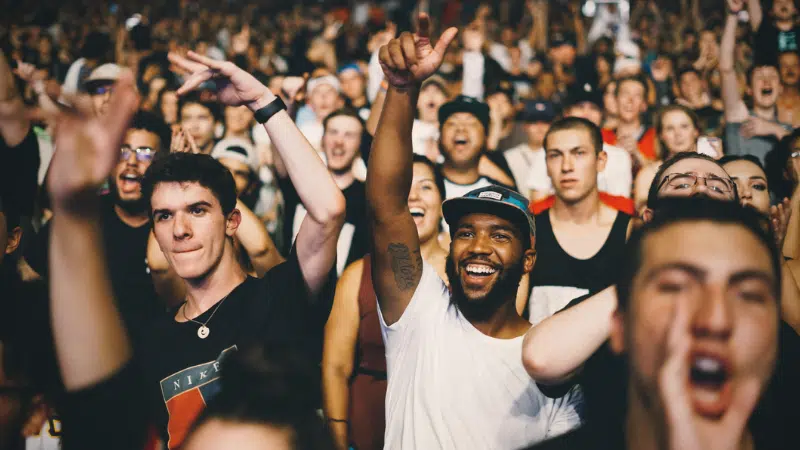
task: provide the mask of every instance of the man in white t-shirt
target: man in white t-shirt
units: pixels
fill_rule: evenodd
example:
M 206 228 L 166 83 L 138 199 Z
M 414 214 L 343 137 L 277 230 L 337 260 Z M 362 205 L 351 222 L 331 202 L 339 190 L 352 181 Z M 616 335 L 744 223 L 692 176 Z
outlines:
M 607 156 L 607 162 L 604 170 L 598 173 L 597 183 L 599 191 L 616 196 L 630 198 L 632 185 L 632 162 L 630 154 L 625 150 L 616 146 L 604 143 L 603 150 Z M 563 117 L 577 117 L 586 119 L 598 126 L 602 123 L 603 115 L 602 95 L 590 85 L 586 85 L 574 88 L 569 94 L 567 103 L 563 110 Z M 526 185 L 529 190 L 531 200 L 535 202 L 555 194 L 551 179 L 547 174 L 544 149 L 540 149 L 535 154 L 530 167 Z
M 455 28 L 445 30 L 435 48 L 430 44 L 428 15 L 419 15 L 419 35 L 404 33 L 380 49 L 380 61 L 389 84 L 382 120 L 376 132 L 367 181 L 367 210 L 372 248 L 372 278 L 379 305 L 381 328 L 386 350 L 388 376 L 385 449 L 515 449 L 562 433 L 580 424 L 573 402 L 579 395 L 574 392 L 556 400 L 544 396 L 526 373 L 520 358 L 523 335 L 531 325 L 517 313 L 515 302 L 519 281 L 533 269 L 535 226 L 523 195 L 499 186 L 488 186 L 443 203 L 444 216 L 451 227 L 452 241 L 446 267 L 452 290 L 423 259 L 415 224 L 419 214 L 411 215 L 407 203 L 411 182 L 413 117 L 421 82 L 435 71 L 441 63 L 446 49 L 457 33 Z

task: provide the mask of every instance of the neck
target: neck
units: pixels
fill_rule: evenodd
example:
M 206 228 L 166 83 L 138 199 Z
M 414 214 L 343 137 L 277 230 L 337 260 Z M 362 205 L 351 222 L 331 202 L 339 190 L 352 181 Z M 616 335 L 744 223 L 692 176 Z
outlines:
M 202 154 L 206 154 L 206 155 L 210 154 L 213 149 L 214 141 L 213 139 L 210 139 L 206 144 L 205 146 L 199 148 L 199 152 Z
M 578 225 L 596 222 L 600 214 L 601 204 L 596 186 L 585 198 L 573 203 L 566 202 L 556 196 L 554 204 L 551 210 L 551 216 L 561 222 L 570 222 Z
M 337 186 L 341 190 L 343 190 L 350 186 L 354 182 L 355 178 L 351 167 L 346 170 L 342 171 L 330 171 L 332 177 Z
M 184 279 L 187 290 L 187 302 L 190 306 L 189 311 L 183 310 L 190 319 L 202 314 L 221 300 L 246 279 L 247 275 L 241 267 L 235 256 L 232 245 L 229 241 L 225 246 L 222 257 L 215 268 L 206 276 L 196 279 Z
M 757 117 L 770 121 L 775 120 L 776 116 L 776 108 L 773 104 L 773 106 L 767 107 L 753 106 L 753 114 Z
M 431 237 L 431 238 L 424 242 L 420 243 L 420 250 L 423 261 L 431 262 L 433 257 L 438 253 L 443 253 L 444 251 L 439 244 L 438 239 L 438 232 Z
M 367 102 L 366 100 L 366 96 L 363 95 L 355 99 L 351 100 L 351 105 L 355 108 L 360 108 L 365 106 Z
M 617 128 L 618 134 L 619 132 L 632 131 L 638 133 L 641 127 L 641 122 L 638 117 L 631 121 L 622 121 L 620 118 Z
M 477 163 L 464 168 L 454 166 L 449 160 L 446 159 L 442 167 L 442 173 L 445 178 L 453 183 L 465 185 L 468 184 L 475 183 L 480 177 Z
M 512 339 L 521 336 L 529 329 L 531 324 L 520 316 L 516 308 L 516 292 L 512 292 L 509 296 L 497 310 L 489 318 L 477 320 L 467 317 L 471 324 L 482 333 L 493 338 L 506 339 Z
M 143 226 L 150 220 L 146 212 L 137 212 L 135 213 L 127 211 L 118 205 L 114 205 L 115 212 L 121 221 L 127 225 L 133 228 L 137 228 Z
M 532 150 L 537 150 L 543 148 L 543 142 L 541 141 L 528 140 L 527 144 L 531 151 Z
M 235 132 L 231 130 L 227 130 L 224 137 L 227 138 L 239 138 L 247 141 L 251 141 L 250 140 L 249 130 L 245 129 L 239 132 Z

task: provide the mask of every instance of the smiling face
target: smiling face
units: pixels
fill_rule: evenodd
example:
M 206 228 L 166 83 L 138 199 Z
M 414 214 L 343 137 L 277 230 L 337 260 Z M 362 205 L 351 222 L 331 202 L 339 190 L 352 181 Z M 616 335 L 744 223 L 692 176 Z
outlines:
M 684 111 L 676 110 L 665 112 L 661 119 L 661 127 L 660 138 L 666 148 L 664 149 L 669 156 L 679 153 L 693 151 L 696 149 L 696 143 L 699 136 L 699 130 L 696 129 L 692 120 Z
M 753 98 L 754 106 L 761 108 L 770 108 L 774 107 L 781 92 L 781 86 L 779 73 L 776 67 L 770 66 L 756 67 L 752 73 L 751 85 L 750 87 Z
M 355 160 L 359 153 L 363 129 L 363 125 L 354 117 L 343 115 L 338 115 L 327 121 L 325 131 L 323 136 L 322 145 L 327 159 L 328 169 L 334 173 L 341 173 L 350 171 Z
M 743 205 L 752 207 L 763 214 L 768 215 L 770 206 L 770 199 L 766 175 L 764 171 L 757 165 L 751 161 L 743 160 L 727 162 L 724 166 L 725 171 L 728 172 L 735 183 L 739 194 L 740 200 Z
M 482 124 L 476 116 L 466 112 L 460 112 L 450 115 L 442 125 L 440 143 L 447 162 L 457 167 L 469 167 L 477 165 L 485 142 L 485 131 Z
M 411 188 L 408 199 L 408 206 L 414 220 L 419 238 L 422 244 L 438 237 L 442 214 L 441 207 L 443 200 L 436 183 L 436 177 L 433 170 L 428 164 L 418 162 L 413 164 L 413 175 Z
M 212 148 L 211 143 L 214 137 L 215 120 L 211 111 L 204 106 L 198 103 L 186 103 L 181 109 L 181 125 L 187 133 L 191 135 L 201 152 L 205 149 L 209 153 Z
M 226 218 L 222 211 L 220 203 L 212 191 L 195 182 L 162 182 L 155 186 L 151 199 L 151 206 L 154 234 L 159 245 L 170 265 L 181 278 L 189 280 L 203 279 L 216 269 L 225 254 L 234 255 L 230 238 L 235 233 L 240 221 L 240 214 L 236 209 Z
M 794 4 L 794 0 L 774 0 L 772 8 L 772 14 L 776 19 L 781 20 L 791 20 L 796 12 L 796 8 Z
M 645 88 L 642 83 L 634 80 L 625 80 L 619 87 L 617 96 L 617 100 L 619 111 L 619 117 L 621 121 L 628 123 L 636 122 L 640 119 L 640 115 L 645 112 L 647 106 L 645 99 Z
M 452 290 L 452 297 L 459 309 L 469 318 L 487 318 L 508 301 L 513 301 L 522 275 L 529 272 L 534 266 L 534 250 L 525 251 L 522 239 L 528 239 L 514 223 L 506 219 L 490 214 L 475 213 L 466 215 L 459 220 L 452 231 L 452 240 L 446 269 Z
M 763 388 L 769 380 L 776 358 L 778 339 L 778 302 L 774 288 L 775 280 L 769 251 L 753 233 L 740 225 L 696 221 L 672 224 L 645 237 L 642 245 L 640 266 L 632 281 L 630 301 L 626 311 L 616 314 L 611 340 L 615 351 L 628 353 L 631 389 L 635 401 L 641 402 L 647 409 L 662 409 L 658 381 L 667 356 L 667 341 L 677 305 L 688 310 L 688 327 L 690 369 L 678 376 L 685 376 L 691 405 L 696 415 L 696 423 L 701 426 L 717 422 L 729 408 L 736 393 L 747 382 L 754 380 Z
M 152 159 L 160 149 L 160 139 L 156 134 L 146 130 L 138 129 L 129 129 L 124 137 L 120 159 L 112 173 L 112 192 L 118 205 L 129 211 L 140 211 L 146 207 L 142 199 L 141 182 L 145 172 L 152 163 Z
M 597 190 L 597 174 L 605 169 L 606 157 L 605 151 L 596 154 L 589 131 L 581 127 L 570 129 L 566 129 L 553 132 L 549 134 L 545 143 L 545 156 L 548 175 L 551 179 L 557 198 L 565 203 L 572 204 L 582 201 Z

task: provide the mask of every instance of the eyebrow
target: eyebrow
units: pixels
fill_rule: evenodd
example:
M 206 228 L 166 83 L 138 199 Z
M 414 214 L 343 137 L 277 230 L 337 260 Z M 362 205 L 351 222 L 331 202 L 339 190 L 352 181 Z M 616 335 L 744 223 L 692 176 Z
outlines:
M 552 148 L 547 150 L 547 152 L 558 152 L 562 153 L 569 152 L 582 149 L 584 147 L 579 145 L 568 149 L 564 149 Z
M 187 209 L 204 206 L 205 207 L 209 207 L 213 206 L 207 201 L 199 201 L 193 203 L 186 206 L 186 210 Z M 174 210 L 167 208 L 163 208 L 159 209 L 153 209 L 153 215 L 165 213 L 170 213 Z
M 680 271 L 689 275 L 697 281 L 703 281 L 707 275 L 707 271 L 691 264 L 678 262 L 673 263 L 668 263 L 655 267 L 646 273 L 645 282 L 650 281 L 664 272 L 672 270 Z M 745 281 L 755 279 L 770 284 L 775 284 L 775 279 L 772 274 L 758 269 L 745 269 L 735 272 L 728 277 L 727 284 L 736 284 Z

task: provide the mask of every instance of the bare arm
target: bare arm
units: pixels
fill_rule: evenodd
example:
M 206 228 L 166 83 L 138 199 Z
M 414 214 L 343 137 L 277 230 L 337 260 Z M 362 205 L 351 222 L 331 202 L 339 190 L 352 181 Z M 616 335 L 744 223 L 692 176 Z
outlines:
M 734 50 L 738 20 L 736 15 L 729 12 L 726 17 L 720 48 L 719 68 L 721 75 L 722 91 L 722 95 L 724 106 L 725 120 L 730 123 L 740 123 L 745 121 L 749 116 L 747 108 L 742 99 L 739 89 L 738 82 L 734 67 Z M 735 4 L 741 5 L 743 0 L 728 0 L 728 4 L 733 5 L 729 9 L 737 12 Z
M 337 450 L 345 450 L 349 448 L 348 434 L 349 384 L 353 371 L 360 319 L 358 299 L 361 278 L 364 267 L 363 260 L 359 260 L 346 268 L 337 284 L 332 310 L 325 328 L 322 364 L 323 408 L 336 445 Z
M 50 244 L 50 279 L 51 317 L 56 351 L 65 387 L 69 392 L 92 386 L 114 374 L 131 359 L 130 345 L 119 314 L 115 306 L 104 255 L 100 225 L 99 201 L 95 193 L 118 161 L 119 146 L 129 121 L 137 107 L 138 99 L 135 93 L 132 73 L 124 72 L 117 83 L 111 100 L 116 107 L 103 118 L 94 118 L 88 98 L 75 99 L 75 111 L 61 113 L 56 119 L 59 131 L 56 144 L 59 150 L 53 159 L 49 174 L 49 191 L 54 214 Z
M 421 82 L 433 73 L 441 64 L 446 48 L 455 36 L 456 30 L 452 28 L 444 32 L 434 49 L 429 40 L 429 17 L 422 13 L 419 17 L 420 34 L 403 33 L 398 39 L 394 39 L 380 49 L 380 62 L 390 86 L 386 96 L 384 108 L 374 139 L 369 165 L 366 189 L 367 201 L 367 217 L 370 224 L 373 263 L 372 270 L 374 286 L 385 322 L 390 325 L 400 319 L 411 299 L 421 278 L 423 264 L 417 230 L 407 205 L 412 179 L 412 126 Z
M 523 344 L 523 363 L 527 371 L 534 380 L 545 385 L 559 384 L 571 378 L 583 365 L 590 356 L 608 339 L 611 329 L 611 321 L 617 302 L 615 286 L 611 286 L 569 309 L 560 312 L 544 320 L 526 333 Z
M 323 288 L 335 263 L 337 238 L 344 222 L 345 210 L 345 200 L 317 153 L 302 134 L 286 111 L 280 111 L 272 116 L 264 125 L 271 141 L 281 156 L 287 172 L 308 214 L 303 221 L 295 243 L 299 265 L 309 292 L 313 297 Z M 213 78 L 217 80 L 218 97 L 222 103 L 229 105 L 246 105 L 254 112 L 272 102 L 276 97 L 267 87 L 231 62 L 216 61 L 190 51 L 187 59 L 175 54 L 168 56 L 172 62 L 191 74 L 177 94 L 182 95 L 196 88 L 205 81 Z
M 148 240 L 146 257 L 148 266 L 155 290 L 159 297 L 167 306 L 172 307 L 179 305 L 184 299 L 186 294 L 186 290 L 184 282 L 174 271 L 169 264 L 152 232 L 151 232 Z
M 237 200 L 236 208 L 241 212 L 242 219 L 235 235 L 248 255 L 252 263 L 257 276 L 262 277 L 268 270 L 284 261 L 284 259 L 279 253 L 265 227 L 257 216 L 246 206 L 239 200 Z
M 749 20 L 752 32 L 758 31 L 763 19 L 763 11 L 762 6 L 760 0 L 748 0 L 747 5 L 749 16 Z M 699 0 L 693 0 L 696 2 Z
M 21 96 L 16 87 L 14 76 L 4 53 L 0 50 L 0 135 L 8 147 L 15 147 L 20 144 L 28 133 L 30 127 L 30 123 L 25 113 L 25 107 Z

